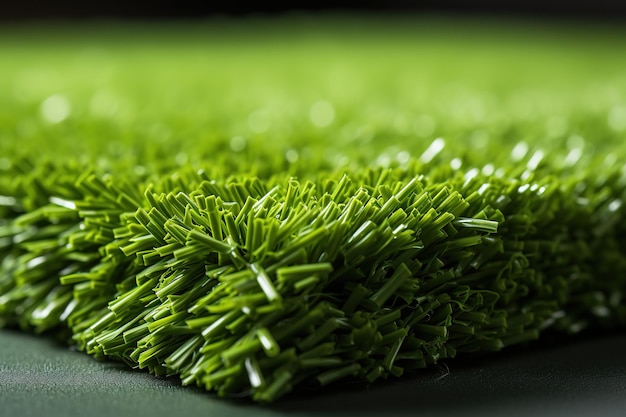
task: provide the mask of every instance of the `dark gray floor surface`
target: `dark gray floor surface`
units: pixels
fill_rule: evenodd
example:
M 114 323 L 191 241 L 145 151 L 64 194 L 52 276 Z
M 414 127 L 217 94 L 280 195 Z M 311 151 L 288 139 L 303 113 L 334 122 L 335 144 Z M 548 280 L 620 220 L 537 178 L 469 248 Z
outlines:
M 205 416 L 226 417 L 251 416 L 361 416 L 365 415 L 388 416 L 400 415 L 445 417 L 450 416 L 626 416 L 626 333 L 606 337 L 589 337 L 555 345 L 536 346 L 464 361 L 450 361 L 441 366 L 420 373 L 370 387 L 341 384 L 322 392 L 291 395 L 270 406 L 260 406 L 247 401 L 220 398 L 193 388 L 182 388 L 175 379 L 160 379 L 141 372 L 130 371 L 120 364 L 99 362 L 88 356 L 61 346 L 48 339 L 5 330 L 0 332 L 0 416 L 64 416 L 161 417 Z

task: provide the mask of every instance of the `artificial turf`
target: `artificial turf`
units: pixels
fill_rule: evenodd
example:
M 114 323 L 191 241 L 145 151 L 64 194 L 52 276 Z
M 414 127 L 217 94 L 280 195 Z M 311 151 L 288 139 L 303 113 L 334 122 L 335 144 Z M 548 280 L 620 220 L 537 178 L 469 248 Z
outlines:
M 346 377 L 371 382 L 471 352 L 493 351 L 553 334 L 577 333 L 587 328 L 612 328 L 625 325 L 626 249 L 625 231 L 626 157 L 626 56 L 619 51 L 626 32 L 618 28 L 567 24 L 395 18 L 287 17 L 280 19 L 215 20 L 190 24 L 51 24 L 1 28 L 0 109 L 0 324 L 54 334 L 94 356 L 117 359 L 160 375 L 179 375 L 184 384 L 196 384 L 225 396 L 243 394 L 270 403 L 296 387 L 326 385 Z

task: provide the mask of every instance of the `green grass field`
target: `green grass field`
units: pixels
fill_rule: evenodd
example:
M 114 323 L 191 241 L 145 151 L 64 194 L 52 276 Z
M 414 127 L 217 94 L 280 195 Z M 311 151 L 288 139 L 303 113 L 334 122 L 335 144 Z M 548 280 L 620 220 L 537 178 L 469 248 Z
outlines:
M 117 359 L 159 375 L 179 375 L 185 384 L 197 384 L 224 396 L 244 394 L 268 403 L 298 387 L 326 385 L 346 377 L 370 383 L 460 355 L 497 350 L 539 338 L 545 333 L 572 334 L 591 328 L 612 328 L 626 324 L 622 295 L 626 287 L 626 139 L 626 54 L 622 53 L 626 32 L 615 27 L 579 23 L 411 18 L 286 17 L 279 19 L 216 20 L 199 23 L 64 23 L 0 27 L 0 324 L 55 335 L 96 357 Z

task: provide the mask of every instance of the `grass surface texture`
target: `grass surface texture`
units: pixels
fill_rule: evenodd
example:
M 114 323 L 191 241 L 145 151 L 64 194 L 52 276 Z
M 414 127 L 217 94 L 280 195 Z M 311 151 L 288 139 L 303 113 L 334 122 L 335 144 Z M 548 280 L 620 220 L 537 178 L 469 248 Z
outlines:
M 543 23 L 414 19 L 305 18 L 294 16 L 275 20 L 253 19 L 186 24 L 108 24 L 5 26 L 0 29 L 0 279 L 0 325 L 53 334 L 93 356 L 118 360 L 158 375 L 178 375 L 184 384 L 198 385 L 223 396 L 249 396 L 260 402 L 272 402 L 296 388 L 325 386 L 344 379 L 370 383 L 465 354 L 494 351 L 552 334 L 573 334 L 588 328 L 614 328 L 626 324 L 623 296 L 626 289 L 626 54 L 622 53 L 626 32 L 608 27 Z

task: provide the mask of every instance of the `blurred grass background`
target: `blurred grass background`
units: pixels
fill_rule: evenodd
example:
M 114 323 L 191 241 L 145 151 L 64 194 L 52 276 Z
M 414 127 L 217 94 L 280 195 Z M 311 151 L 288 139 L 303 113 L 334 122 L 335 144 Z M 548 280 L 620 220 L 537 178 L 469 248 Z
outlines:
M 418 17 L 293 16 L 278 17 L 216 18 L 194 22 L 57 22 L 5 25 L 0 30 L 0 155 L 15 157 L 22 154 L 58 160 L 94 161 L 107 171 L 125 166 L 156 173 L 183 165 L 206 166 L 217 161 L 239 171 L 268 175 L 282 169 L 302 174 L 357 165 L 402 165 L 412 156 L 419 156 L 438 136 L 446 139 L 446 146 L 439 156 L 444 162 L 456 157 L 471 164 L 507 164 L 514 146 L 523 140 L 531 149 L 583 150 L 582 157 L 600 154 L 602 158 L 623 146 L 626 128 L 626 54 L 622 53 L 626 32 L 617 25 L 506 19 Z

